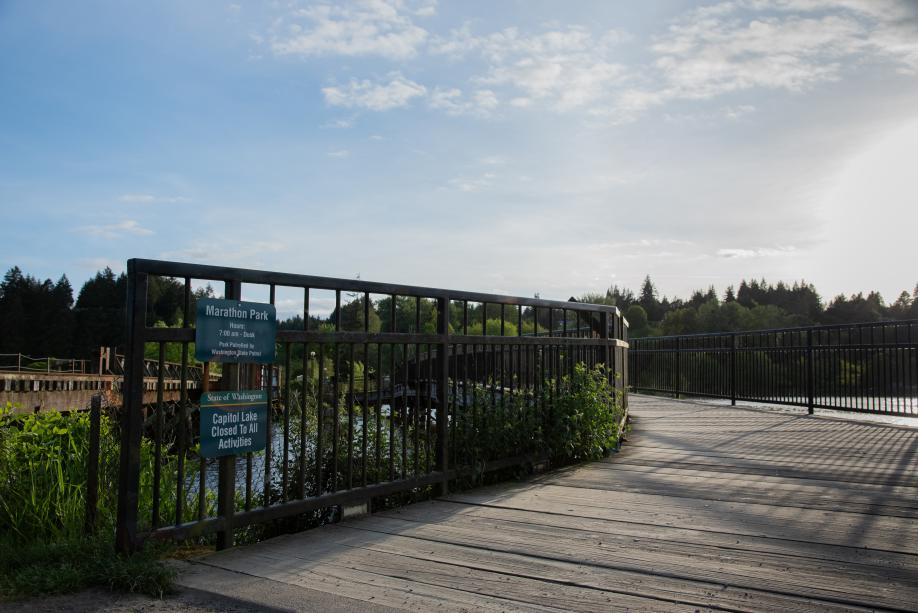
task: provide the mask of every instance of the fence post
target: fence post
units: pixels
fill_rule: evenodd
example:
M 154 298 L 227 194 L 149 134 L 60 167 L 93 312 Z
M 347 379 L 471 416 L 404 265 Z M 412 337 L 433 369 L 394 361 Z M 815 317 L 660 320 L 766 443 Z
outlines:
M 90 422 L 90 431 L 87 472 L 87 487 L 85 517 L 85 532 L 90 535 L 95 533 L 97 520 L 98 498 L 98 485 L 100 442 L 101 414 L 101 394 L 96 394 L 91 397 Z
M 127 342 L 126 348 L 124 382 L 122 389 L 123 404 L 121 415 L 122 426 L 119 471 L 116 537 L 116 548 L 123 553 L 130 553 L 136 548 L 140 473 L 140 454 L 143 420 L 143 372 L 144 346 L 143 335 L 145 320 L 148 278 L 147 273 L 136 271 L 135 259 L 127 262 L 128 282 L 126 312 Z
M 807 380 L 806 378 L 807 403 L 808 413 L 812 415 L 814 412 L 815 380 L 812 329 L 807 329 L 807 334 L 806 360 Z
M 731 405 L 736 406 L 736 396 L 737 398 L 736 388 L 736 334 L 731 334 L 730 341 L 730 377 L 731 399 Z
M 235 455 L 227 455 L 219 458 L 218 478 L 217 511 L 218 516 L 226 522 L 224 529 L 217 531 L 216 550 L 222 550 L 233 546 L 234 538 L 233 529 L 229 524 L 235 511 Z M 224 363 L 223 368 L 223 383 L 222 387 L 224 391 L 239 391 L 239 383 L 240 364 Z M 225 283 L 225 297 L 229 300 L 241 300 L 241 281 L 232 280 Z M 269 412 L 271 405 L 271 399 L 269 398 Z M 290 376 L 286 372 L 284 376 Z
M 448 295 L 438 299 L 438 318 L 437 331 L 440 336 L 439 353 L 439 371 L 437 375 L 438 387 L 437 393 L 438 397 L 437 418 L 436 424 L 437 430 L 436 463 L 436 471 L 444 473 L 437 493 L 441 496 L 448 494 L 448 468 L 449 404 L 449 314 L 450 300 Z
M 674 396 L 677 400 L 680 396 L 681 380 L 681 337 L 676 337 L 676 367 L 675 371 L 676 379 L 674 388 L 675 390 Z

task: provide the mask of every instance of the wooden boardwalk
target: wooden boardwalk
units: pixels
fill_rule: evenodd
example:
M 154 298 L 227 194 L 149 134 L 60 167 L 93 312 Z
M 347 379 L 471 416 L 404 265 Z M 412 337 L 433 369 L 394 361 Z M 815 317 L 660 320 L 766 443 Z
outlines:
M 217 583 L 246 585 L 240 598 L 271 607 L 273 593 L 285 594 L 287 604 L 275 608 L 321 609 L 504 610 L 815 610 L 918 609 L 918 430 L 797 415 L 631 396 L 633 430 L 623 451 L 604 461 L 545 474 L 524 483 L 503 484 L 210 555 L 184 573 L 182 584 L 207 589 Z M 336 595 L 331 604 L 314 597 Z

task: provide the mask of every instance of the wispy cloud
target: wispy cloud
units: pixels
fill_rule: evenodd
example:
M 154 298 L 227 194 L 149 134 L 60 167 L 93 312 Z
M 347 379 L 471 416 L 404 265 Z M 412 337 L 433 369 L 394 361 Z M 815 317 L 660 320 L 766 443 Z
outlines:
M 348 118 L 340 118 L 334 119 L 322 124 L 321 128 L 334 129 L 348 129 L 353 128 L 356 122 L 356 118 L 352 117 Z
M 640 40 L 621 30 L 551 22 L 534 32 L 515 27 L 480 33 L 468 22 L 444 35 L 433 35 L 416 21 L 435 12 L 435 4 L 392 0 L 369 0 L 351 5 L 321 3 L 287 13 L 276 22 L 268 39 L 275 54 L 358 56 L 373 55 L 394 62 L 417 57 L 462 64 L 469 77 L 463 82 L 421 82 L 394 72 L 384 81 L 351 79 L 347 86 L 331 85 L 322 90 L 328 105 L 382 111 L 407 106 L 412 99 L 426 97 L 430 108 L 455 116 L 491 117 L 499 110 L 544 109 L 560 113 L 581 113 L 585 122 L 613 125 L 634 121 L 649 110 L 682 100 L 704 100 L 756 89 L 801 92 L 842 78 L 862 61 L 870 59 L 889 63 L 902 72 L 918 72 L 918 5 L 888 0 L 727 0 L 683 12 L 662 33 Z M 718 119 L 730 121 L 748 114 L 747 105 L 728 106 Z M 648 52 L 650 60 L 638 62 L 620 51 L 624 43 Z
M 346 87 L 331 86 L 321 89 L 328 105 L 350 108 L 363 108 L 375 111 L 383 111 L 407 106 L 412 99 L 423 96 L 427 93 L 427 89 L 422 85 L 405 78 L 397 72 L 389 75 L 387 81 L 382 83 L 365 80 L 360 81 L 352 79 Z
M 168 203 L 186 203 L 191 201 L 191 199 L 183 196 L 160 196 L 149 193 L 127 193 L 119 196 L 118 201 L 123 203 L 132 204 L 145 204 Z
M 327 152 L 327 157 L 334 159 L 341 159 L 349 157 L 350 153 L 349 150 L 342 149 L 340 150 L 335 150 Z
M 650 47 L 656 58 L 653 64 L 655 80 L 651 86 L 635 90 L 630 94 L 640 107 L 648 108 L 676 99 L 703 100 L 752 89 L 783 90 L 796 93 L 810 89 L 822 83 L 839 80 L 862 59 L 888 60 L 901 71 L 912 72 L 918 70 L 918 5 L 886 0 L 855 0 L 839 1 L 817 0 L 737 0 L 702 7 L 688 12 L 673 23 Z
M 435 2 L 413 3 L 396 0 L 373 0 L 354 4 L 323 3 L 296 10 L 278 20 L 270 42 L 270 48 L 276 55 L 297 55 L 312 56 L 331 55 L 354 56 L 379 56 L 393 60 L 402 60 L 414 56 L 428 37 L 428 31 L 415 24 L 413 18 L 431 16 L 435 11 Z
M 154 235 L 153 231 L 140 225 L 136 220 L 127 219 L 117 223 L 111 224 L 106 224 L 82 226 L 75 228 L 74 232 L 80 233 L 89 236 L 111 239 L 123 238 L 129 236 L 145 236 Z
M 722 248 L 717 250 L 716 255 L 722 258 L 737 258 L 741 259 L 754 258 L 769 258 L 796 255 L 799 251 L 793 246 L 781 246 L 769 248 Z
M 198 262 L 241 262 L 267 254 L 283 252 L 287 246 L 282 242 L 276 241 L 241 241 L 233 244 L 209 242 L 198 242 L 186 248 L 162 252 L 159 257 L 165 259 Z
M 462 192 L 476 192 L 491 187 L 497 177 L 496 173 L 490 172 L 486 172 L 477 176 L 471 177 L 457 177 L 449 180 L 448 184 L 452 188 L 457 189 Z
M 612 49 L 627 37 L 619 31 L 608 31 L 597 37 L 584 27 L 570 26 L 529 35 L 521 33 L 517 28 L 508 28 L 491 34 L 474 35 L 467 25 L 452 32 L 449 37 L 438 39 L 431 44 L 431 53 L 457 57 L 473 55 L 484 60 L 487 67 L 484 73 L 472 78 L 479 85 L 492 88 L 500 87 L 508 90 L 506 95 L 513 107 L 522 108 L 541 102 L 557 110 L 569 110 L 582 107 L 605 97 L 626 75 L 626 67 L 611 58 Z

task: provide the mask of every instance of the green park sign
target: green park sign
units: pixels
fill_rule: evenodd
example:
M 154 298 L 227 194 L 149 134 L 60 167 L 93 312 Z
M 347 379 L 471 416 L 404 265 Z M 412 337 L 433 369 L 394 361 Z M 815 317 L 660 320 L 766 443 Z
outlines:
M 271 363 L 275 360 L 275 340 L 277 327 L 276 312 L 274 305 L 269 304 L 219 299 L 202 299 L 197 302 L 196 314 L 195 357 L 200 362 Z
M 207 392 L 201 395 L 200 410 L 200 452 L 202 457 L 217 457 L 241 454 L 265 449 L 268 411 L 268 393 L 263 390 Z

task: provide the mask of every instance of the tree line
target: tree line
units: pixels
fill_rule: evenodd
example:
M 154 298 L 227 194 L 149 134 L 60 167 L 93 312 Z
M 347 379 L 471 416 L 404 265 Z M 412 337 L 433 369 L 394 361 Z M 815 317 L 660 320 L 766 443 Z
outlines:
M 639 292 L 613 285 L 603 294 L 585 294 L 582 301 L 614 305 L 620 307 L 629 323 L 630 337 L 742 331 L 747 330 L 899 320 L 918 319 L 918 283 L 911 294 L 903 290 L 892 304 L 887 304 L 879 292 L 838 295 L 826 303 L 812 284 L 801 281 L 789 285 L 783 282 L 772 284 L 764 280 L 742 280 L 738 287 L 730 286 L 720 296 L 712 285 L 706 290 L 696 290 L 688 300 L 661 296 L 648 274 Z
M 82 285 L 75 300 L 73 288 L 65 274 L 55 282 L 50 279 L 43 280 L 24 273 L 17 265 L 6 272 L 0 285 L 0 353 L 22 353 L 36 358 L 49 357 L 91 359 L 96 358 L 100 347 L 124 347 L 124 339 L 127 280 L 125 273 L 117 275 L 109 268 L 99 271 Z M 180 326 L 184 311 L 184 283 L 174 279 L 151 277 L 148 292 L 148 325 Z M 191 318 L 194 314 L 194 301 L 203 296 L 214 296 L 210 286 L 192 293 Z
M 581 301 L 619 306 L 629 321 L 631 337 L 732 331 L 888 320 L 918 319 L 918 283 L 911 294 L 905 290 L 889 305 L 878 292 L 838 295 L 826 304 L 813 285 L 803 282 L 770 284 L 764 280 L 742 281 L 719 295 L 713 287 L 696 291 L 687 299 L 662 297 L 648 275 L 637 293 L 614 284 L 604 293 L 583 294 Z M 83 283 L 74 300 L 74 289 L 65 274 L 55 281 L 33 277 L 15 266 L 8 270 L 0 283 L 0 353 L 22 353 L 36 357 L 94 359 L 100 347 L 123 347 L 127 277 L 105 268 Z M 365 313 L 369 316 L 368 328 L 371 332 L 408 331 L 436 332 L 436 302 L 398 296 L 393 327 L 392 298 L 384 297 L 365 306 L 361 295 L 347 296 L 341 306 L 340 325 L 343 330 L 363 330 Z M 171 278 L 149 277 L 147 325 L 181 326 L 184 313 L 184 282 Z M 469 305 L 467 317 L 456 303 L 450 305 L 449 327 L 455 333 L 467 318 L 469 334 L 480 334 L 483 320 L 488 336 L 501 334 L 500 305 L 489 305 L 485 314 L 481 305 Z M 520 323 L 524 334 L 548 329 L 548 314 L 540 311 L 537 323 L 530 308 L 518 315 L 507 311 L 503 334 L 516 335 Z M 334 311 L 325 318 L 310 314 L 309 329 L 332 329 L 338 313 Z M 215 296 L 211 286 L 192 291 L 189 316 L 193 321 L 197 299 Z M 279 323 L 281 329 L 304 329 L 303 316 L 297 315 Z

